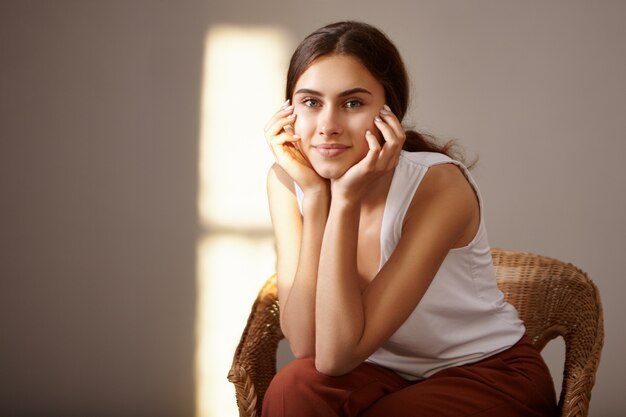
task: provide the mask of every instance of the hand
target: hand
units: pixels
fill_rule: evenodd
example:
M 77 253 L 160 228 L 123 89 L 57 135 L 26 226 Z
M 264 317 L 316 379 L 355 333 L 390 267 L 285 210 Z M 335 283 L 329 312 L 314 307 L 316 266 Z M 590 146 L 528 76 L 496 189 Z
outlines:
M 301 138 L 295 134 L 293 125 L 297 115 L 293 112 L 294 106 L 287 100 L 278 111 L 274 114 L 265 127 L 265 138 L 273 153 L 276 161 L 299 186 L 304 191 L 311 189 L 320 189 L 320 186 L 326 186 L 328 181 L 320 177 L 300 151 L 298 145 Z
M 368 130 L 365 134 L 365 138 L 369 146 L 369 151 L 363 159 L 349 169 L 339 178 L 332 182 L 332 197 L 343 196 L 349 198 L 360 196 L 367 186 L 386 173 L 390 172 L 397 166 L 406 135 L 401 123 L 386 105 L 374 119 L 375 125 L 383 135 L 384 142 L 382 146 L 374 134 Z

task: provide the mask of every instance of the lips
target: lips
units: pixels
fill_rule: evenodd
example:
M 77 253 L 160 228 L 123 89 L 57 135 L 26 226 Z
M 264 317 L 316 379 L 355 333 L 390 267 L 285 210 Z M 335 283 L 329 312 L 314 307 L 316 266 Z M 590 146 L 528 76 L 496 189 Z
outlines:
M 350 147 L 346 145 L 336 144 L 321 144 L 314 147 L 317 152 L 322 156 L 330 158 L 338 156 L 345 152 Z

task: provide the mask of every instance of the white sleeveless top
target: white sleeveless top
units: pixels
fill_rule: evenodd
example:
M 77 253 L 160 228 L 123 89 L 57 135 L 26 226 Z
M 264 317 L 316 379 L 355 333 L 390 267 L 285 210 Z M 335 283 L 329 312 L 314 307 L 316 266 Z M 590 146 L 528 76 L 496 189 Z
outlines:
M 480 205 L 480 224 L 477 234 L 467 246 L 450 250 L 423 297 L 413 312 L 388 341 L 369 357 L 368 361 L 393 370 L 405 378 L 415 380 L 426 378 L 445 368 L 476 362 L 511 347 L 524 335 L 525 328 L 514 307 L 505 301 L 503 295 L 497 286 L 483 216 L 483 203 L 478 189 L 468 170 L 459 162 L 439 153 L 402 151 L 399 162 L 394 172 L 384 211 L 380 237 L 380 269 L 385 264 L 401 238 L 404 217 L 418 187 L 430 167 L 440 164 L 452 163 L 460 167 L 475 191 Z M 303 194 L 296 184 L 296 194 L 301 205 Z

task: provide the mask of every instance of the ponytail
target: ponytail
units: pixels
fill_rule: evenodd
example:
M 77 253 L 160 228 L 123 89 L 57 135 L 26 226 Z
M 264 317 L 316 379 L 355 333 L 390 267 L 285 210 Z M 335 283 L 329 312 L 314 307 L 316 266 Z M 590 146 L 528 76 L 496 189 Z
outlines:
M 422 133 L 412 130 L 405 131 L 406 139 L 403 146 L 403 150 L 410 152 L 431 152 L 440 153 L 459 161 L 469 168 L 474 167 L 477 161 L 476 159 L 468 163 L 467 162 L 463 151 L 456 142 L 455 140 L 449 140 L 443 144 L 435 137 L 431 135 Z

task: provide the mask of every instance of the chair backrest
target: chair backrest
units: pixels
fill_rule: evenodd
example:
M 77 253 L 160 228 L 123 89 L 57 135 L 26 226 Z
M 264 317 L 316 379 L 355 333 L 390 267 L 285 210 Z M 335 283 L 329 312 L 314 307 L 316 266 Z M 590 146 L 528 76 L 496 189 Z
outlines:
M 543 256 L 526 253 L 493 249 L 492 254 L 499 287 L 508 301 L 515 306 L 526 326 L 528 334 L 539 349 L 543 349 L 550 340 L 562 335 L 565 342 L 565 359 L 563 381 L 559 404 L 560 416 L 579 417 L 587 416 L 591 394 L 603 344 L 604 335 L 602 306 L 597 288 L 584 272 L 572 265 Z

